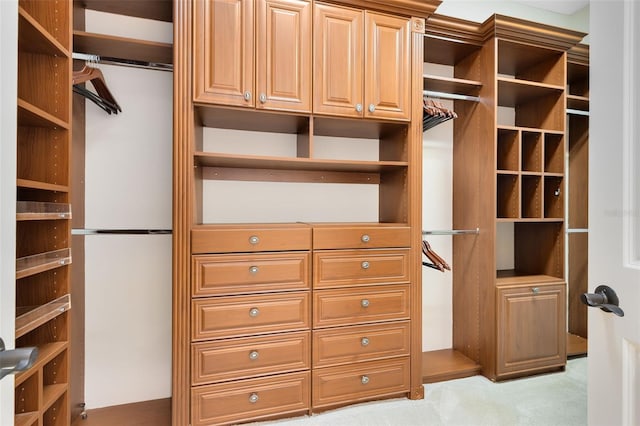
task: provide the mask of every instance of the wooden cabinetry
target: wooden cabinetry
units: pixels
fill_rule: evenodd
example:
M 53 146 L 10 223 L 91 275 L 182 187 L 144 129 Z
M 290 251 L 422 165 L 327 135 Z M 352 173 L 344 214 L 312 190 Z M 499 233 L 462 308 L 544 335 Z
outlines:
M 37 347 L 39 352 L 37 360 L 31 368 L 15 376 L 15 424 L 32 425 L 65 425 L 70 423 L 69 396 L 69 380 L 70 266 L 72 259 L 70 230 L 71 208 L 70 184 L 71 118 L 71 2 L 64 1 L 59 3 L 23 0 L 18 3 L 18 93 L 16 243 L 16 347 Z
M 308 30 L 312 24 L 310 0 L 270 0 L 232 1 L 209 0 L 196 3 L 197 10 L 194 25 L 195 48 L 194 55 L 194 101 L 278 110 L 311 112 L 311 34 Z
M 314 82 L 314 113 L 356 117 L 381 118 L 408 120 L 410 116 L 410 20 L 407 18 L 319 3 L 314 3 L 314 68 L 318 74 Z

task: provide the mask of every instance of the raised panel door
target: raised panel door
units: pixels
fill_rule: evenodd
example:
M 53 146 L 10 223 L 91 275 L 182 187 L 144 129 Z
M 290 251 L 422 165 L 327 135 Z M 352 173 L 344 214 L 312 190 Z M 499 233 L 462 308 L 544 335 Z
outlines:
M 194 3 L 194 102 L 200 102 L 252 107 L 255 105 L 253 92 L 254 88 L 254 2 L 246 0 L 202 0 Z
M 363 11 L 317 3 L 314 6 L 314 63 L 315 75 L 313 99 L 315 113 L 337 115 L 353 117 L 363 117 L 363 76 L 364 68 L 363 37 Z
M 372 118 L 383 118 L 405 120 L 409 120 L 410 90 L 410 23 L 409 19 L 374 13 L 367 11 L 365 15 L 365 26 L 366 30 L 365 45 L 365 117 Z
M 257 83 L 256 90 L 257 96 L 256 107 L 264 109 L 311 112 L 311 54 L 312 48 L 311 39 L 312 17 L 311 1 L 305 0 L 257 0 L 256 33 L 256 57 Z

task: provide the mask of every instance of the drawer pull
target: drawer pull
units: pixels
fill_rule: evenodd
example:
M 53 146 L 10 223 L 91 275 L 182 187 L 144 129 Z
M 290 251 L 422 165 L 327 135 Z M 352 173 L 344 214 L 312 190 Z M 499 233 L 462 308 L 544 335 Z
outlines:
M 258 244 L 260 240 L 259 237 L 254 235 L 255 236 L 251 236 L 249 239 L 250 244 L 254 245 Z
M 537 294 L 541 291 L 540 290 L 539 287 L 534 287 L 530 290 L 532 290 L 532 293 Z
M 362 269 L 366 269 L 365 270 L 369 268 L 370 267 L 370 263 L 367 261 L 363 261 L 361 264 Z
M 253 404 L 257 403 L 259 399 L 259 395 L 258 397 L 257 393 L 252 393 L 249 397 L 249 402 Z
M 258 359 L 259 355 L 258 351 L 254 351 L 256 350 L 252 351 L 251 351 L 249 355 L 249 359 L 253 361 Z
M 252 317 L 257 317 L 259 314 L 259 309 L 257 308 L 251 308 L 249 312 L 249 316 Z
M 368 109 L 370 113 L 374 113 L 376 108 L 374 104 L 370 104 L 368 108 Z
M 367 337 L 363 337 L 361 340 L 361 345 L 364 347 L 368 346 L 370 342 L 370 341 Z
M 364 385 L 368 384 L 370 380 L 368 376 L 364 375 L 361 378 L 361 383 Z
M 252 266 L 249 268 L 249 272 L 252 274 L 256 274 L 259 270 L 260 269 L 256 266 Z
M 355 109 L 357 113 L 362 112 L 363 106 L 362 108 L 362 104 L 358 103 L 357 105 L 356 103 Z
M 370 305 L 370 301 L 367 299 L 362 299 L 361 302 L 361 306 L 365 308 L 366 308 Z
M 244 99 L 247 101 L 249 101 L 251 98 L 251 92 L 247 91 L 245 91 L 244 95 Z
M 362 234 L 361 241 L 364 243 L 366 243 L 370 241 L 370 236 L 368 234 L 364 234 L 363 236 Z

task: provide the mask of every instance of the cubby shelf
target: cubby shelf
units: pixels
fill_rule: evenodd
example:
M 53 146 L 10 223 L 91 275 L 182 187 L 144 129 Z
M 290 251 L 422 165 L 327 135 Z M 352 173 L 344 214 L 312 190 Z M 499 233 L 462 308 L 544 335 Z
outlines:
M 74 50 L 75 52 L 95 55 L 120 59 L 153 63 L 168 64 L 173 64 L 173 49 L 172 44 L 114 36 L 110 35 L 92 33 L 76 30 L 73 32 Z
M 44 182 L 36 181 L 27 179 L 23 179 L 17 178 L 17 188 L 40 190 L 65 193 L 69 192 L 69 187 L 66 185 L 61 185 Z
M 567 108 L 576 110 L 585 111 L 589 111 L 589 98 L 584 96 L 573 95 L 567 94 Z
M 42 127 L 56 129 L 56 128 L 69 129 L 69 123 L 66 122 L 33 105 L 25 100 L 18 98 L 17 102 L 18 108 L 18 124 L 21 126 Z
M 68 384 L 53 384 L 49 385 L 45 385 L 43 388 L 43 410 L 46 411 L 66 392 L 68 388 Z
M 71 205 L 67 203 L 33 202 L 35 201 L 18 201 L 16 205 L 16 221 L 41 220 L 47 220 L 68 219 L 72 219 L 71 209 Z
M 18 11 L 19 20 L 18 25 L 19 36 L 18 37 L 20 50 L 25 52 L 36 53 L 54 56 L 69 56 L 69 51 L 57 40 L 25 10 L 19 6 Z
M 70 309 L 71 305 L 70 299 L 70 295 L 66 294 L 48 303 L 34 307 L 17 307 L 16 330 L 16 339 L 28 333 L 43 324 L 60 315 Z
M 498 87 L 498 104 L 501 106 L 514 107 L 525 104 L 542 97 L 549 96 L 562 96 L 564 88 L 561 86 L 546 84 L 510 78 L 497 77 Z
M 15 378 L 16 386 L 18 386 L 49 362 L 64 351 L 68 347 L 68 343 L 63 341 L 54 342 L 43 344 L 38 346 L 38 358 L 31 368 L 23 372 L 17 373 Z
M 36 424 L 39 418 L 38 412 L 28 412 L 15 415 L 15 419 L 14 426 L 30 426 Z
M 72 260 L 70 247 L 53 251 L 20 258 L 16 259 L 16 279 L 20 279 L 63 266 L 69 265 Z

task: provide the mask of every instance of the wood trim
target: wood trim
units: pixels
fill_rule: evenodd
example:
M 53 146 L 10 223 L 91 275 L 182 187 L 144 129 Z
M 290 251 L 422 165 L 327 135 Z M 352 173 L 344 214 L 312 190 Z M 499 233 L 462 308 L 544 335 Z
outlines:
M 589 66 L 590 46 L 586 44 L 581 43 L 574 46 L 568 50 L 567 55 L 567 62 L 580 65 Z
M 327 0 L 325 2 L 336 3 L 343 5 L 355 6 L 364 10 L 375 10 L 390 13 L 397 15 L 414 16 L 427 18 L 433 14 L 442 1 L 440 0 Z
M 102 0 L 82 0 L 73 3 L 79 3 L 81 7 L 92 10 L 148 19 L 163 21 L 168 22 L 172 22 L 173 16 L 172 0 L 130 0 L 126 1 Z
M 110 426 L 114 425 L 125 426 L 138 426 L 142 425 L 165 426 L 171 426 L 171 398 L 153 400 L 94 409 L 87 411 L 87 416 L 84 420 L 79 418 L 72 421 L 72 426 Z
M 479 46 L 483 44 L 485 37 L 481 23 L 460 19 L 443 15 L 434 14 L 426 21 L 425 36 L 437 37 L 444 38 L 463 43 L 472 44 Z
M 190 291 L 191 237 L 190 227 L 193 216 L 194 177 L 193 172 L 194 114 L 192 103 L 192 63 L 191 58 L 193 46 L 192 41 L 192 14 L 193 2 L 189 0 L 175 0 L 174 5 L 174 80 L 173 185 L 173 293 L 172 311 L 173 315 L 172 356 L 172 425 L 188 425 L 190 420 L 190 316 L 191 308 Z

